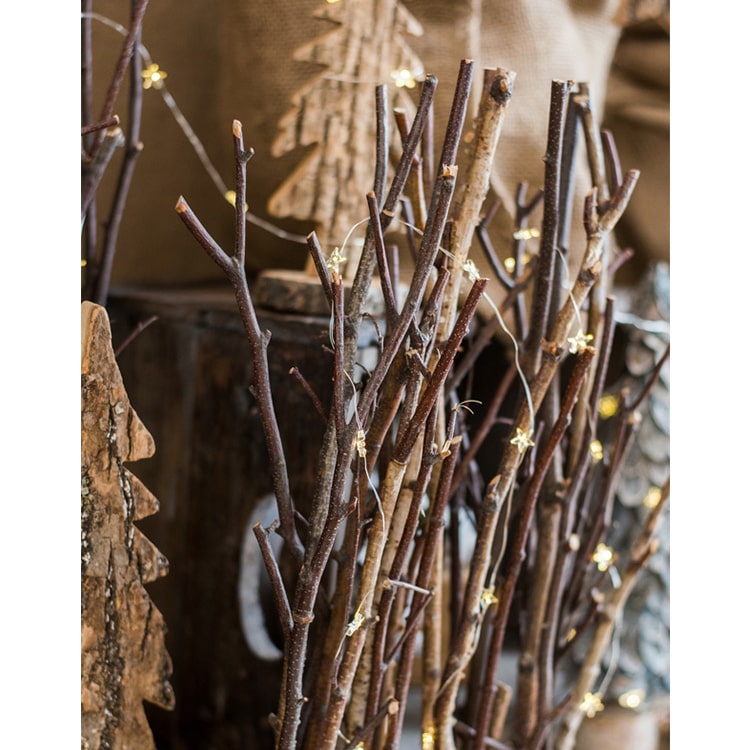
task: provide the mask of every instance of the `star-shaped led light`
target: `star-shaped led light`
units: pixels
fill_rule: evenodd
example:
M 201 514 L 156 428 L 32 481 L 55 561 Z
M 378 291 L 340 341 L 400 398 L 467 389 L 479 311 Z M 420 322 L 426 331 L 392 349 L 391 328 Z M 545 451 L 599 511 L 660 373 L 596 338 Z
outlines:
M 604 419 L 610 418 L 616 414 L 619 407 L 619 398 L 615 395 L 610 394 L 601 397 L 598 404 L 598 415 Z
M 483 590 L 480 599 L 480 608 L 484 609 L 498 602 L 499 601 L 495 593 L 494 585 L 491 587 Z
M 421 746 L 422 750 L 433 750 L 435 745 L 435 741 L 434 730 L 424 731 L 421 736 Z
M 589 341 L 593 340 L 593 335 L 589 334 L 584 334 L 583 330 L 580 327 L 577 333 L 574 337 L 567 339 L 570 345 L 569 350 L 571 354 L 576 354 L 578 353 L 587 347 Z
M 415 87 L 417 82 L 414 74 L 409 68 L 402 68 L 397 70 L 392 71 L 391 76 L 397 88 L 403 88 L 403 87 L 411 89 Z
M 510 441 L 511 444 L 517 446 L 519 453 L 523 453 L 526 449 L 535 445 L 531 438 L 531 430 L 527 431 L 523 431 L 520 427 L 517 427 L 515 436 Z
M 360 629 L 365 620 L 364 616 L 361 612 L 357 611 L 354 616 L 353 620 L 348 624 L 346 628 L 345 633 L 347 637 L 351 637 L 356 631 Z
M 602 572 L 607 571 L 614 561 L 614 552 L 612 548 L 600 542 L 597 546 L 592 556 L 592 560 L 597 564 L 598 569 Z
M 503 264 L 507 272 L 511 274 L 515 272 L 516 268 L 516 259 L 513 257 L 508 257 L 503 260 Z M 520 262 L 522 267 L 528 264 L 531 259 L 531 255 L 528 253 L 523 253 L 522 257 Z
M 579 709 L 586 714 L 588 718 L 594 718 L 596 714 L 604 710 L 604 705 L 601 699 L 601 695 L 597 693 L 592 693 L 588 692 L 579 705 Z
M 656 507 L 661 499 L 662 491 L 657 487 L 651 486 L 645 495 L 643 503 L 646 508 L 652 509 Z
M 143 88 L 147 90 L 152 88 L 157 89 L 162 88 L 164 80 L 167 76 L 166 71 L 160 69 L 158 64 L 154 63 L 141 71 L 141 76 L 143 80 Z
M 366 445 L 366 436 L 364 430 L 359 429 L 356 434 L 354 441 L 354 446 L 356 449 L 358 454 L 360 458 L 365 458 L 367 454 Z
M 340 275 L 340 266 L 347 261 L 346 257 L 342 255 L 338 246 L 336 246 L 326 261 L 326 265 L 335 275 Z
M 634 688 L 627 691 L 618 696 L 618 703 L 621 707 L 635 710 L 640 706 L 644 699 L 645 695 L 645 691 L 640 688 Z
M 466 273 L 469 279 L 472 283 L 476 281 L 480 278 L 480 274 L 478 269 L 476 265 L 473 260 L 469 259 L 463 264 L 463 269 Z
M 517 240 L 524 240 L 535 239 L 540 237 L 540 231 L 535 228 L 525 228 L 514 231 L 513 238 Z
M 590 444 L 589 449 L 594 463 L 597 463 L 603 460 L 604 453 L 603 452 L 603 447 L 601 441 L 597 440 L 593 440 Z

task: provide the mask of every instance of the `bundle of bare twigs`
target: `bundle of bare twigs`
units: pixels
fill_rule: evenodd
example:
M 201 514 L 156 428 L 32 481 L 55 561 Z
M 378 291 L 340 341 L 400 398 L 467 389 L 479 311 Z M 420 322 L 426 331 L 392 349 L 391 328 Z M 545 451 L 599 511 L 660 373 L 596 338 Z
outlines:
M 253 153 L 244 147 L 241 123 L 232 124 L 236 162 L 236 242 L 231 254 L 218 246 L 182 197 L 175 208 L 183 222 L 231 281 L 253 355 L 255 394 L 262 417 L 278 509 L 278 523 L 255 531 L 272 584 L 284 640 L 283 680 L 275 723 L 277 748 L 398 748 L 411 685 L 419 686 L 423 748 L 572 748 L 579 723 L 596 697 L 603 656 L 632 583 L 653 549 L 653 529 L 669 494 L 666 486 L 634 548 L 611 553 L 626 559 L 617 582 L 594 562 L 598 546 L 606 543 L 618 473 L 636 428 L 644 392 L 622 400 L 612 443 L 598 444 L 598 405 L 604 386 L 613 339 L 612 272 L 628 255 L 615 249 L 610 236 L 637 182 L 637 171 L 620 176 L 612 145 L 593 123 L 585 85 L 553 81 L 544 191 L 527 204 L 519 188 L 515 270 L 508 272 L 495 258 L 487 232 L 492 210 L 483 215 L 492 164 L 516 74 L 503 68 L 486 72 L 465 178 L 456 167 L 474 70 L 472 61 L 462 61 L 435 180 L 424 174 L 419 155 L 437 81 L 428 75 L 410 127 L 398 112 L 404 147 L 387 190 L 387 148 L 378 147 L 374 190 L 363 199 L 370 217 L 358 268 L 345 303 L 340 253 L 325 257 L 313 232 L 308 245 L 331 309 L 331 336 L 333 393 L 324 430 L 309 443 L 321 446 L 317 484 L 307 517 L 302 517 L 291 494 L 268 369 L 269 334 L 260 329 L 245 268 L 246 166 Z M 580 268 L 568 269 L 564 238 L 572 216 L 569 197 L 576 134 L 584 133 L 593 184 L 582 211 L 587 239 Z M 471 376 L 483 347 L 496 335 L 509 335 L 516 348 L 488 403 L 472 405 Z M 357 365 L 357 341 L 367 314 L 364 305 L 376 274 L 383 291 L 385 311 L 377 363 L 366 372 Z M 416 257 L 405 297 L 398 296 L 383 233 L 400 222 L 406 226 Z M 477 236 L 508 295 L 493 302 L 468 253 Z M 532 263 L 522 265 L 527 214 L 543 202 L 540 247 Z M 588 657 L 572 678 L 561 669 L 572 642 L 588 637 Z M 514 630 L 517 676 L 499 674 L 500 657 L 510 652 L 509 631 Z M 280 566 L 268 542 L 272 531 L 280 535 L 291 566 Z M 476 459 L 479 448 L 494 450 L 496 465 L 486 478 Z M 503 439 L 489 447 L 485 440 L 503 411 Z M 468 532 L 473 542 L 464 565 L 460 547 Z M 495 312 L 483 321 L 475 313 L 481 302 Z M 384 97 L 378 96 L 378 118 L 385 118 Z M 513 335 L 501 318 L 511 312 Z

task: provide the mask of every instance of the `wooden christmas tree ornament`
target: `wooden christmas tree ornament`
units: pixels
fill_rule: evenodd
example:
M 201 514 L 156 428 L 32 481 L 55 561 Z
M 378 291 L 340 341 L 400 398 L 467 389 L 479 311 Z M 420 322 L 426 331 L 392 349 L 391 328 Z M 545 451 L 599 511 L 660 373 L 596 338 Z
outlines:
M 166 627 L 161 613 L 157 610 L 143 586 L 168 573 L 168 561 L 134 524 L 158 511 L 159 503 L 147 488 L 124 465 L 154 454 L 154 441 L 131 406 L 113 353 L 109 320 L 104 308 L 89 302 L 82 303 L 81 408 L 81 748 L 88 750 L 151 750 L 156 746 L 142 705 L 144 700 L 169 710 L 175 706 L 171 683 L 172 663 L 165 646 Z
M 361 236 L 351 230 L 367 219 L 365 196 L 380 180 L 373 170 L 378 140 L 377 95 L 382 95 L 387 106 L 413 110 L 413 103 L 405 92 L 416 87 L 423 70 L 421 62 L 405 41 L 408 36 L 422 36 L 422 26 L 398 0 L 351 0 L 339 3 L 326 3 L 314 16 L 337 25 L 334 29 L 294 51 L 292 59 L 320 64 L 324 71 L 293 94 L 291 110 L 280 120 L 277 137 L 272 145 L 272 154 L 277 157 L 302 148 L 308 152 L 296 169 L 280 185 L 268 201 L 271 215 L 310 221 L 326 256 L 341 258 L 341 275 L 347 285 L 354 278 L 361 249 Z M 326 315 L 331 311 L 323 296 L 314 266 L 310 260 L 304 272 L 273 269 L 260 274 L 256 299 L 260 305 L 278 309 L 282 304 L 292 311 Z M 381 141 L 389 142 L 392 136 L 386 135 Z M 379 295 L 372 294 L 373 305 Z

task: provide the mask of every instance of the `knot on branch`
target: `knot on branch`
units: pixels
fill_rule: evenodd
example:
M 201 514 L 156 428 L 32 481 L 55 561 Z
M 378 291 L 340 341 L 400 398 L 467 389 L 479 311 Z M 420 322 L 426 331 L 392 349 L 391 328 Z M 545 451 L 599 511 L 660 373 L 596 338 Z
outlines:
M 541 352 L 554 360 L 559 360 L 565 350 L 557 341 L 549 341 L 546 339 L 542 339 L 540 346 Z
M 296 610 L 292 612 L 292 618 L 296 624 L 302 624 L 302 625 L 311 623 L 314 619 L 314 615 L 312 612 Z
M 600 259 L 596 259 L 591 265 L 588 265 L 581 270 L 578 276 L 578 280 L 582 283 L 588 286 L 594 283 L 601 273 L 602 263 Z
M 513 92 L 513 86 L 515 74 L 502 73 L 493 79 L 489 93 L 492 98 L 500 105 L 507 104 L 511 97 Z
M 535 657 L 531 654 L 527 652 L 523 652 L 519 658 L 518 665 L 518 672 L 524 674 L 532 674 L 535 670 Z

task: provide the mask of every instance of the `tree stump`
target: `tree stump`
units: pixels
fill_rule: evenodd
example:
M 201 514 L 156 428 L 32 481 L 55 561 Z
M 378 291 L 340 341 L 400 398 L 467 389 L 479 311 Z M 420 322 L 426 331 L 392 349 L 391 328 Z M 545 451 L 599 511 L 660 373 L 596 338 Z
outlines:
M 143 586 L 168 573 L 168 561 L 134 523 L 159 511 L 158 500 L 124 465 L 153 455 L 154 440 L 131 406 L 112 350 L 110 324 L 105 309 L 86 301 L 82 304 L 81 481 L 81 530 L 82 534 L 81 591 L 81 746 L 87 750 L 153 750 L 155 743 L 143 706 L 144 700 L 168 710 L 174 707 L 174 695 L 169 681 L 173 666 L 165 645 L 166 623 Z

